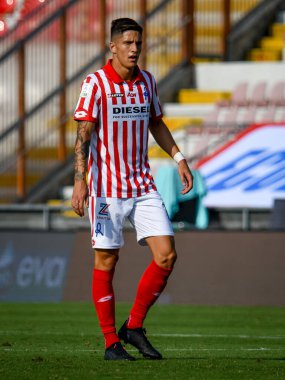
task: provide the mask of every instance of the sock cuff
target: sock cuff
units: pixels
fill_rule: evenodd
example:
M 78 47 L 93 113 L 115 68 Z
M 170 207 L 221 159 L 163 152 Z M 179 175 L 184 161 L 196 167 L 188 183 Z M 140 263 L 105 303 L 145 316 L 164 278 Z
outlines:
M 150 265 L 155 272 L 163 276 L 168 277 L 171 273 L 173 269 L 173 267 L 171 268 L 165 268 L 161 267 L 157 264 L 156 264 L 154 260 L 153 260 Z
M 115 270 L 114 269 L 109 271 L 102 270 L 94 268 L 93 275 L 94 278 L 107 281 L 111 281 L 113 278 Z

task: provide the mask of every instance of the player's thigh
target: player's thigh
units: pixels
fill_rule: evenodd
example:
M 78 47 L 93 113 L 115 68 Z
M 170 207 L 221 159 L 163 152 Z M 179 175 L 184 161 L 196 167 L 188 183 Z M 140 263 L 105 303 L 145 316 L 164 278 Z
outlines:
M 133 209 L 130 215 L 129 214 L 129 219 L 134 227 L 136 231 L 137 235 L 137 241 L 142 245 L 146 245 L 146 238 L 154 236 L 172 236 L 174 235 L 171 223 L 169 219 L 168 215 L 161 197 L 158 192 L 151 192 L 143 196 L 136 198 Z

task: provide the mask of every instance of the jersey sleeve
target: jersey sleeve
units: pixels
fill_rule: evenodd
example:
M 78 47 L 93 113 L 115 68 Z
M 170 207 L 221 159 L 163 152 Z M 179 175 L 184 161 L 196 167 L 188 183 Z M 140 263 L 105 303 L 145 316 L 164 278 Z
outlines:
M 93 75 L 89 75 L 83 82 L 81 87 L 81 91 L 79 97 L 74 114 L 74 120 L 79 121 L 85 121 L 96 122 L 98 118 L 100 99 L 99 89 L 93 77 Z
M 152 88 L 152 92 L 151 111 L 151 116 L 150 114 L 151 119 L 156 120 L 156 121 L 162 119 L 163 115 L 162 109 L 159 98 L 157 89 L 157 85 L 155 80 L 153 76 L 151 76 Z

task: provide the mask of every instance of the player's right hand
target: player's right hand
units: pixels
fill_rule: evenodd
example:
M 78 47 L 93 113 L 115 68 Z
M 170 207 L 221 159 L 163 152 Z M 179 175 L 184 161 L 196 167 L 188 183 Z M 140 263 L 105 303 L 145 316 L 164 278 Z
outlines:
M 71 202 L 72 207 L 75 213 L 81 217 L 85 216 L 84 215 L 84 206 L 88 207 L 89 200 L 88 195 L 88 190 L 87 185 L 85 181 L 75 181 Z

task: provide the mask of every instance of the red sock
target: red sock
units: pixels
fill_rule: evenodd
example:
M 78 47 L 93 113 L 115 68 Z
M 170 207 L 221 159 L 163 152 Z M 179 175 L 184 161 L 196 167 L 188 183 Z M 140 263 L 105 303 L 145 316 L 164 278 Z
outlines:
M 119 341 L 119 339 L 116 333 L 115 322 L 115 303 L 112 282 L 114 271 L 106 271 L 94 269 L 93 276 L 92 289 L 93 301 L 95 306 L 101 329 L 104 335 L 106 348 Z
M 131 310 L 127 325 L 128 328 L 133 329 L 142 327 L 145 318 L 149 309 L 157 299 L 165 287 L 169 276 L 171 274 L 172 268 L 167 269 L 159 267 L 153 260 L 143 274 L 139 283 L 137 293 L 134 304 Z

